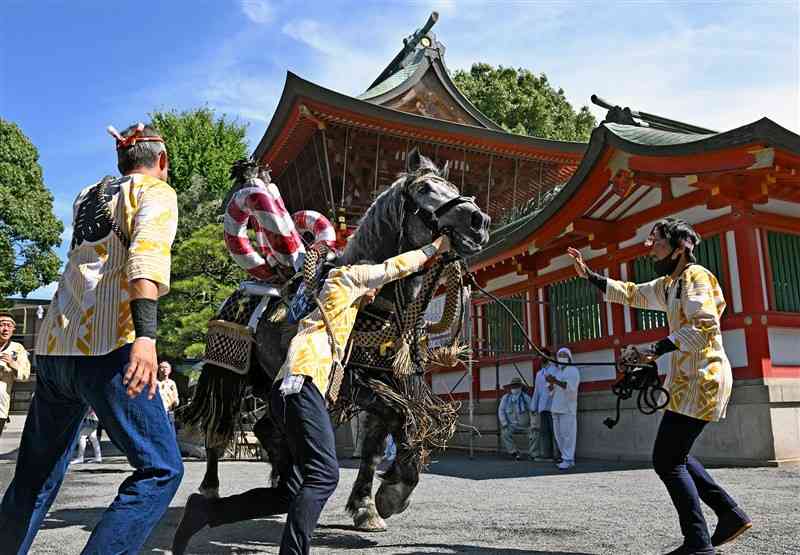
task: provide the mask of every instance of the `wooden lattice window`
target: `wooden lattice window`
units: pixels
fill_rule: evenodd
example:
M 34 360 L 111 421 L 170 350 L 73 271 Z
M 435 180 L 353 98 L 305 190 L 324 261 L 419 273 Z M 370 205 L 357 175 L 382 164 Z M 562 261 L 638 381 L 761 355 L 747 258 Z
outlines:
M 771 284 L 774 302 L 774 310 L 788 312 L 800 312 L 800 235 L 789 234 L 771 231 L 767 231 L 767 248 L 771 273 Z
M 600 338 L 603 334 L 602 310 L 603 309 L 599 291 L 586 280 L 577 277 L 551 284 L 547 287 L 550 328 L 550 338 L 553 345 L 560 345 L 580 341 Z
M 528 347 L 523 331 L 519 329 L 507 311 L 495 301 L 483 306 L 483 315 L 486 333 L 485 340 L 486 350 L 495 355 L 507 355 L 527 351 Z M 524 292 L 501 299 L 502 304 L 510 310 L 523 325 L 527 326 L 525 315 L 526 309 L 526 295 Z
M 708 269 L 716 276 L 720 283 L 724 287 L 724 278 L 722 260 L 720 234 L 703 239 L 695 251 L 696 262 Z M 644 331 L 667 326 L 666 313 L 662 311 L 635 309 L 636 329 Z M 633 275 L 636 283 L 642 283 L 656 279 L 653 260 L 650 256 L 642 256 L 633 261 Z

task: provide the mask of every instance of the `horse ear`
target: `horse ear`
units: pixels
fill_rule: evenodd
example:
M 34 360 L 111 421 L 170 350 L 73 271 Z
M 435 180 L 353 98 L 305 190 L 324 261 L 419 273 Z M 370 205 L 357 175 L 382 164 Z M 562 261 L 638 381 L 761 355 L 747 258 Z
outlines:
M 451 161 L 447 160 L 442 168 L 439 173 L 442 178 L 449 181 L 450 162 Z
M 420 167 L 422 163 L 422 158 L 418 148 L 414 147 L 408 154 L 406 160 L 407 171 L 410 173 L 417 171 Z

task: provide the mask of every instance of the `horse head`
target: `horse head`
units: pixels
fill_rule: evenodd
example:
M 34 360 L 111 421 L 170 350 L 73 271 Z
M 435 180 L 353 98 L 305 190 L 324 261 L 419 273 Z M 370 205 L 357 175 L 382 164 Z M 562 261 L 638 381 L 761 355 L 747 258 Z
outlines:
M 449 174 L 449 161 L 440 169 L 429 159 L 414 149 L 409 153 L 408 162 L 409 171 L 405 175 L 401 185 L 407 224 L 404 230 L 408 237 L 409 247 L 420 247 L 441 234 L 447 234 L 451 239 L 453 251 L 465 258 L 477 254 L 489 240 L 490 217 L 476 203 L 474 197 L 463 197 L 456 186 L 448 180 Z
M 364 259 L 378 263 L 398 254 L 424 246 L 443 233 L 449 235 L 454 252 L 464 257 L 474 256 L 489 240 L 490 217 L 475 203 L 475 198 L 462 196 L 456 186 L 448 180 L 449 166 L 448 162 L 440 169 L 429 159 L 414 149 L 408 154 L 408 171 L 401 174 L 393 184 L 378 197 L 362 218 L 356 231 L 340 260 L 340 264 L 352 264 Z

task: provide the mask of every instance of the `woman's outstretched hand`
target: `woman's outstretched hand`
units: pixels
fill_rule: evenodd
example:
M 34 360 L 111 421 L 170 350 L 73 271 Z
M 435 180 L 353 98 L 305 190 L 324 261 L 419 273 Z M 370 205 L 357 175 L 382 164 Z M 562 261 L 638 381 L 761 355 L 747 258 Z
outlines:
M 575 269 L 578 276 L 585 279 L 588 277 L 588 268 L 582 257 L 582 255 L 580 251 L 572 247 L 567 247 L 567 254 L 573 258 L 573 265 Z

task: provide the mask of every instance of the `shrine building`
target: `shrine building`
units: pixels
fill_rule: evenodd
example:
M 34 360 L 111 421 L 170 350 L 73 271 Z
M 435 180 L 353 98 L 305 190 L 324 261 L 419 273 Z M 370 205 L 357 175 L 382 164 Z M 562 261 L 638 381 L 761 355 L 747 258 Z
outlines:
M 722 320 L 724 344 L 736 379 L 727 418 L 709 427 L 694 451 L 706 461 L 739 464 L 771 464 L 800 459 L 800 261 L 800 137 L 766 118 L 721 132 L 592 99 L 609 110 L 586 144 L 551 140 L 509 133 L 474 107 L 453 82 L 444 61 L 445 48 L 432 31 L 435 13 L 424 27 L 404 39 L 402 49 L 360 96 L 352 97 L 322 87 L 289 72 L 277 109 L 253 156 L 269 166 L 289 210 L 314 209 L 333 217 L 343 234 L 352 229 L 374 199 L 404 171 L 406 154 L 415 147 L 440 165 L 450 161 L 450 179 L 492 216 L 491 243 L 469 263 L 481 284 L 496 295 L 522 321 L 535 342 L 553 348 L 568 345 L 582 374 L 576 457 L 648 461 L 659 418 L 638 413 L 630 400 L 617 427 L 609 431 L 602 420 L 614 414 L 614 367 L 580 367 L 580 362 L 613 361 L 624 345 L 647 345 L 667 335 L 665 314 L 604 303 L 595 289 L 575 276 L 565 247 L 578 247 L 592 268 L 612 278 L 643 282 L 656 275 L 643 243 L 654 222 L 666 216 L 684 218 L 704 239 L 696 251 L 699 262 L 719 277 L 728 307 Z M 453 445 L 495 450 L 498 444 L 496 406 L 505 384 L 519 374 L 530 384 L 540 364 L 505 311 L 483 296 L 473 298 L 466 336 L 473 346 L 472 380 L 463 368 L 433 369 L 429 378 L 437 394 L 476 402 L 462 404 L 465 424 L 469 414 L 482 435 L 457 434 Z M 658 361 L 663 374 L 670 362 L 667 355 Z M 431 310 L 435 312 L 442 299 L 435 299 Z

